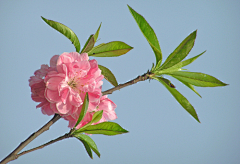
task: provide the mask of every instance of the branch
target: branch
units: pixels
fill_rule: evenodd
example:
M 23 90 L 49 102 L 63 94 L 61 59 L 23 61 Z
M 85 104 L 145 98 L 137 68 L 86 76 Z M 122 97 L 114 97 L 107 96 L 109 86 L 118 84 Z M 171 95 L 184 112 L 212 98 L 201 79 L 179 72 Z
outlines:
M 64 135 L 59 137 L 44 144 L 39 146 L 26 151 L 23 151 L 23 152 L 16 155 L 16 159 L 17 158 L 23 155 L 31 152 L 36 150 L 44 148 L 44 147 L 54 143 L 73 136 L 70 135 L 70 131 L 69 133 L 67 133 Z
M 41 128 L 36 132 L 31 135 L 24 141 L 13 151 L 4 159 L 0 162 L 0 164 L 4 164 L 10 161 L 14 160 L 18 158 L 18 153 L 32 141 L 41 134 L 49 129 L 51 125 L 52 125 L 58 120 L 62 117 L 61 116 L 57 114 L 55 114 L 53 118 Z
M 123 84 L 120 84 L 117 86 L 103 92 L 102 91 L 102 95 L 112 94 L 114 91 L 119 90 L 122 88 L 123 88 L 136 83 L 140 81 L 144 81 L 151 78 L 149 77 L 153 74 L 150 72 L 148 72 L 144 74 L 140 76 L 139 76 L 136 78 Z

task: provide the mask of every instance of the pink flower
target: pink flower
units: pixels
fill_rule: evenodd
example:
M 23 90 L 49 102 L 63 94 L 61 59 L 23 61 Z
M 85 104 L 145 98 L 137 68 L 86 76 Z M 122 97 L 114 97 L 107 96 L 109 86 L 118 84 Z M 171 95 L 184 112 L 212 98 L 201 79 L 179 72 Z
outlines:
M 80 54 L 76 52 L 72 52 L 70 53 L 64 53 L 59 56 L 57 55 L 53 56 L 50 61 L 50 67 L 47 65 L 42 65 L 39 70 L 35 71 L 34 76 L 31 76 L 29 80 L 29 85 L 31 88 L 32 95 L 31 96 L 34 101 L 40 102 L 37 106 L 37 108 L 41 108 L 43 114 L 52 115 L 56 113 L 61 115 L 65 120 L 69 121 L 69 127 L 72 128 L 74 127 L 79 117 L 84 99 L 87 92 L 89 96 L 89 104 L 87 112 L 83 119 L 76 128 L 79 128 L 91 121 L 93 114 L 97 111 L 103 110 L 103 118 L 97 123 L 103 122 L 109 120 L 113 120 L 117 118 L 115 111 L 116 105 L 106 96 L 102 96 L 101 90 L 103 82 L 102 80 L 104 77 L 101 73 L 96 60 L 90 60 L 87 53 Z
M 63 115 L 70 115 L 74 114 L 83 103 L 86 92 L 90 93 L 89 94 L 89 98 L 90 108 L 95 108 L 99 103 L 101 95 L 101 87 L 102 83 L 103 75 L 101 75 L 101 71 L 98 67 L 96 60 L 89 60 L 87 53 L 80 54 L 76 52 L 69 53 L 64 53 L 60 55 L 57 61 L 57 71 L 52 71 L 48 73 L 44 80 L 46 84 L 45 96 L 48 101 L 52 103 L 56 104 L 56 109 L 58 114 Z

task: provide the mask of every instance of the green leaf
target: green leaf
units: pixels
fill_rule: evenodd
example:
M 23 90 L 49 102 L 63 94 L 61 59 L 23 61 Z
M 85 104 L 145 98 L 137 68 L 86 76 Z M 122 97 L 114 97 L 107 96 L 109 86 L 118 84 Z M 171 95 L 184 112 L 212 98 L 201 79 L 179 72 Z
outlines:
M 87 142 L 78 138 L 83 144 L 90 158 L 93 159 L 92 151 L 90 147 Z M 77 137 L 76 136 L 76 138 L 77 138 Z
M 88 136 L 83 134 L 76 134 L 73 136 L 77 138 L 82 142 L 83 142 L 84 145 L 90 157 L 92 158 L 92 156 L 89 152 L 89 147 L 97 154 L 100 159 L 100 154 L 98 150 L 97 146 L 93 140 Z M 85 144 L 87 144 L 89 146 L 88 149 L 86 148 Z
M 87 53 L 93 48 L 95 43 L 94 39 L 94 35 L 93 34 L 91 35 L 90 36 L 84 46 L 81 52 L 82 53 L 86 52 Z
M 83 105 L 82 106 L 81 112 L 79 116 L 78 120 L 75 125 L 74 127 L 75 127 L 81 122 L 85 115 L 87 111 L 89 103 L 89 100 L 88 93 L 86 93 Z
M 168 75 L 170 75 L 181 80 L 182 81 L 189 83 L 196 86 L 203 87 L 213 87 L 220 86 L 224 86 L 228 85 L 224 83 L 212 76 L 203 73 L 195 72 L 180 71 L 176 72 L 168 73 Z
M 91 50 L 93 49 L 95 43 L 96 43 L 99 33 L 99 29 L 100 31 L 101 23 L 98 29 L 94 35 L 93 34 L 91 35 L 90 36 L 84 46 L 81 52 L 82 53 L 86 52 L 87 53 Z
M 96 122 L 100 121 L 101 117 L 102 119 L 103 110 L 95 112 L 92 118 L 92 120 L 87 124 L 91 125 L 93 123 L 98 123 Z
M 101 26 L 102 23 L 100 23 L 100 25 L 95 34 L 94 35 L 94 41 L 96 44 L 96 42 L 98 38 L 99 33 Z
M 101 65 L 98 65 L 99 69 L 101 70 L 101 74 L 105 76 L 103 77 L 108 81 L 114 86 L 116 86 L 114 87 L 118 86 L 118 83 L 113 73 L 107 68 Z
M 162 65 L 160 68 L 161 69 L 165 69 L 170 67 L 178 63 L 184 59 L 189 53 L 194 45 L 194 44 L 196 37 L 197 31 L 195 31 L 191 33 L 188 37 L 184 39 L 176 49 L 170 54 L 166 60 Z
M 80 43 L 77 36 L 76 35 L 71 29 L 66 26 L 62 24 L 61 23 L 46 19 L 47 18 L 41 17 L 47 24 L 53 28 L 61 33 L 65 36 L 72 42 L 76 49 L 76 52 L 79 52 L 80 50 Z
M 119 41 L 112 41 L 114 42 L 110 42 L 105 44 L 101 44 L 101 46 L 97 46 L 97 47 L 92 49 L 88 54 L 89 56 L 100 57 L 116 57 L 124 54 L 131 50 L 133 47 L 130 46 L 123 42 Z
M 200 54 L 196 56 L 191 58 L 178 63 L 175 65 L 166 69 L 158 70 L 154 71 L 153 73 L 157 75 L 159 75 L 169 73 L 178 71 L 182 70 L 181 68 L 190 64 L 203 54 L 207 51 L 205 51 Z
M 196 91 L 193 85 L 181 80 L 181 79 L 174 77 L 175 78 L 181 82 L 193 91 L 200 97 L 202 98 L 200 94 Z
M 184 96 L 174 88 L 169 87 L 164 81 L 164 78 L 160 77 L 152 77 L 162 83 L 168 90 L 173 96 L 180 104 L 187 112 L 191 115 L 200 123 L 199 119 L 196 112 L 194 108 Z
M 119 124 L 112 122 L 103 122 L 95 125 L 91 125 L 85 128 L 82 128 L 80 132 L 79 130 L 79 133 L 82 132 L 89 134 L 102 134 L 111 136 L 112 135 L 116 135 L 121 134 L 129 132 L 128 131 L 122 128 Z
M 131 13 L 139 27 L 141 31 L 145 37 L 152 48 L 155 54 L 156 60 L 156 64 L 160 61 L 162 60 L 162 54 L 158 40 L 156 35 L 153 29 L 152 28 L 145 19 L 145 18 L 134 10 L 128 5 L 128 7 Z
M 179 65 L 178 64 L 181 65 L 182 65 L 182 67 L 186 66 L 190 64 L 194 61 L 199 57 L 205 53 L 206 51 L 205 49 L 205 51 L 198 55 L 189 59 L 183 61 L 177 64 L 175 65 Z

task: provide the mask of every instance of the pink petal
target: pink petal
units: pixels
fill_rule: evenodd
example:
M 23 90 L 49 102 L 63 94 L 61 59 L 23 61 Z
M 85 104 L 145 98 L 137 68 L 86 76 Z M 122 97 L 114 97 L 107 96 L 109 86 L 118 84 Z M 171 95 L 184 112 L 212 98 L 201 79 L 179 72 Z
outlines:
M 59 57 L 59 55 L 54 55 L 50 60 L 50 67 L 56 67 L 57 65 L 57 61 Z
M 65 105 L 68 98 L 69 92 L 69 88 L 64 88 L 66 89 L 61 90 L 61 100 Z
M 58 90 L 58 86 L 60 82 L 64 80 L 62 77 L 53 77 L 49 79 L 46 83 L 46 87 L 51 90 L 55 91 Z
M 56 107 L 56 103 L 50 103 L 50 107 L 54 113 L 58 113 L 59 115 L 59 113 Z
M 70 63 L 74 62 L 74 58 L 68 53 L 64 53 L 60 55 L 57 61 L 57 70 L 59 73 L 63 73 L 64 72 L 63 69 L 63 64 L 68 65 Z
M 57 104 L 56 102 L 56 107 L 60 115 L 61 114 L 68 114 L 69 113 L 69 109 L 73 108 L 72 107 L 71 105 L 67 103 L 65 104 L 62 102 L 58 102 Z
M 71 90 L 71 95 L 70 93 L 69 100 L 70 102 L 73 106 L 78 107 L 83 104 L 83 101 L 80 96 L 76 91 L 75 94 L 73 90 Z
M 54 114 L 53 110 L 50 108 L 50 103 L 49 103 L 45 105 L 41 108 L 42 113 L 48 115 L 49 116 Z
M 45 92 L 45 96 L 48 101 L 52 103 L 55 103 L 61 101 L 61 97 L 59 96 L 58 91 L 54 91 L 49 89 L 46 89 Z

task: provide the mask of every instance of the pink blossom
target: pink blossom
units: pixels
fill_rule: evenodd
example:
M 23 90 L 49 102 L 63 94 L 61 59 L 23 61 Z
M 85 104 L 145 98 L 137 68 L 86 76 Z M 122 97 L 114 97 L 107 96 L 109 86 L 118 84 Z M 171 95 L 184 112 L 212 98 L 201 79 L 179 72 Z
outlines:
M 31 76 L 29 80 L 29 85 L 31 88 L 32 95 L 31 96 L 34 101 L 40 102 L 37 106 L 37 108 L 41 108 L 43 114 L 52 115 L 56 113 L 61 115 L 65 120 L 69 121 L 69 127 L 73 128 L 77 121 L 81 112 L 84 99 L 87 92 L 89 96 L 89 104 L 87 112 L 83 119 L 76 128 L 79 128 L 87 124 L 91 120 L 94 113 L 98 111 L 103 110 L 103 118 L 97 123 L 103 122 L 109 120 L 113 120 L 117 118 L 115 111 L 116 104 L 111 101 L 107 96 L 102 96 L 101 90 L 103 82 L 102 79 L 105 77 L 101 74 L 101 70 L 98 68 L 98 64 L 96 60 L 90 60 L 87 53 L 80 54 L 76 52 L 71 52 L 53 56 L 50 61 L 50 67 L 47 65 L 42 65 L 39 70 L 35 71 L 34 76 Z
M 89 94 L 89 98 L 90 108 L 95 108 L 99 104 L 101 95 L 101 87 L 102 83 L 103 75 L 101 75 L 101 71 L 98 67 L 96 60 L 89 60 L 87 53 L 80 54 L 76 52 L 69 53 L 64 53 L 60 55 L 57 61 L 57 71 L 52 71 L 48 73 L 44 80 L 46 84 L 45 96 L 48 101 L 52 103 L 56 104 L 56 109 L 58 114 L 63 115 L 70 115 L 74 114 L 83 103 L 86 92 L 90 93 Z

